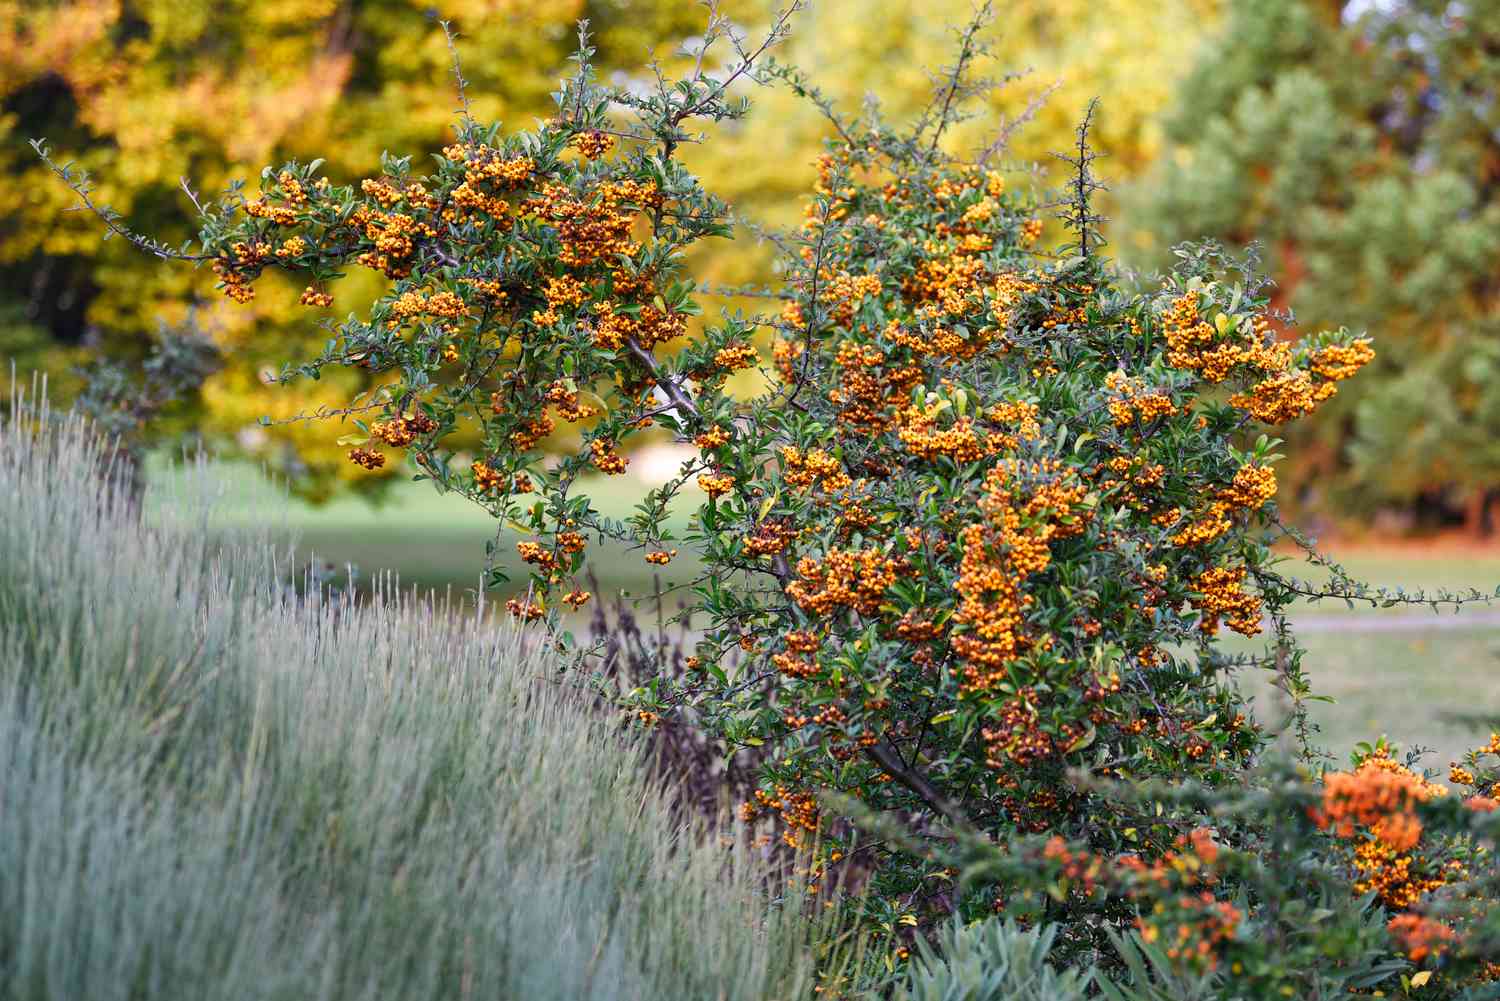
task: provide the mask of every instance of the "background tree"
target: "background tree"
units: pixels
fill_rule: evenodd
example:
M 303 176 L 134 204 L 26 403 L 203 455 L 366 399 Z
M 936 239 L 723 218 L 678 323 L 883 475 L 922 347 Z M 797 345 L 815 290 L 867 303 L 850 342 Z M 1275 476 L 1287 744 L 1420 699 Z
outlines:
M 1500 284 L 1500 106 L 1500 8 L 1493 4 L 1407 0 L 1379 4 L 1262 0 L 1235 4 L 1225 26 L 1183 83 L 1167 128 L 1172 147 L 1135 190 L 1127 248 L 1143 258 L 1159 260 L 1177 239 L 1212 235 L 1234 244 L 1263 239 L 1281 296 L 1305 328 L 1341 322 L 1375 335 L 1382 360 L 1307 431 L 1298 473 L 1306 501 L 1321 499 L 1310 484 L 1328 485 L 1338 510 L 1367 511 L 1376 506 L 1411 506 L 1428 521 L 1461 518 L 1474 530 L 1491 530 L 1500 477 L 1500 321 L 1495 313 Z
M 101 353 L 116 361 L 145 361 L 160 323 L 179 324 L 201 296 L 200 322 L 217 338 L 228 363 L 202 385 L 197 427 L 227 445 L 238 439 L 295 476 L 296 488 L 317 497 L 355 481 L 343 456 L 322 434 L 293 423 L 262 433 L 253 427 L 262 415 L 278 419 L 347 399 L 357 382 L 344 376 L 296 397 L 264 382 L 263 373 L 291 353 L 314 350 L 328 336 L 298 302 L 299 287 L 271 282 L 250 309 L 224 310 L 208 270 L 166 269 L 67 209 L 72 194 L 52 181 L 24 140 L 45 135 L 60 160 L 73 160 L 98 180 L 96 199 L 119 212 L 125 225 L 174 243 L 190 235 L 183 222 L 193 206 L 179 179 L 190 176 L 204 197 L 237 182 L 253 181 L 261 163 L 321 154 L 334 176 L 355 177 L 378 171 L 382 149 L 434 147 L 450 134 L 455 106 L 450 53 L 430 14 L 453 19 L 465 29 L 458 41 L 475 114 L 524 122 L 546 111 L 547 95 L 573 46 L 573 25 L 582 17 L 594 23 L 601 66 L 638 65 L 647 48 L 702 26 L 694 0 L 443 0 L 435 4 L 403 0 L 274 0 L 267 2 L 72 0 L 0 0 L 0 204 L 0 350 L 22 368 L 39 367 L 56 374 L 64 397 L 82 389 L 69 367 Z M 363 274 L 349 278 L 350 291 L 374 292 L 377 281 Z

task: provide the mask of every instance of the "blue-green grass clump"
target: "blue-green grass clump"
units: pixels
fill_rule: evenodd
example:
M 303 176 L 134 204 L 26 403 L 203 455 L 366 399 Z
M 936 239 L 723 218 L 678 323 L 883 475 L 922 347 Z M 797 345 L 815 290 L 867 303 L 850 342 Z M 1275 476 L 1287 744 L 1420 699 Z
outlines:
M 139 515 L 130 493 L 113 485 L 104 447 L 84 421 L 15 397 L 0 430 L 0 999 L 18 999 L 495 999 L 797 998 L 811 992 L 820 931 L 797 899 L 767 900 L 765 872 L 753 855 L 680 820 L 647 775 L 642 744 L 576 692 L 554 655 L 527 646 L 517 632 L 385 589 L 371 602 L 290 583 L 292 554 L 249 532 L 228 540 L 208 530 L 215 488 L 207 473 L 186 479 L 198 487 Z

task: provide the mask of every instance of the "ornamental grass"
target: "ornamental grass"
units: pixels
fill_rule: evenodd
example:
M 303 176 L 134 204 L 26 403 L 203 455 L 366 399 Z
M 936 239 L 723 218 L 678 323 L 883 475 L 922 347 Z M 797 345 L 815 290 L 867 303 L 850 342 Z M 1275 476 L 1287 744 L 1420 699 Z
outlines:
M 522 999 L 795 998 L 810 992 L 816 926 L 794 896 L 775 905 L 762 894 L 764 862 L 743 844 L 705 838 L 647 778 L 644 747 L 560 679 L 565 659 L 523 644 L 517 632 L 401 594 L 389 583 L 369 603 L 298 580 L 288 550 L 251 535 L 221 541 L 207 531 L 216 489 L 204 466 L 175 497 L 152 497 L 142 516 L 109 466 L 110 451 L 81 419 L 15 396 L 0 428 L 0 999 L 18 999 Z

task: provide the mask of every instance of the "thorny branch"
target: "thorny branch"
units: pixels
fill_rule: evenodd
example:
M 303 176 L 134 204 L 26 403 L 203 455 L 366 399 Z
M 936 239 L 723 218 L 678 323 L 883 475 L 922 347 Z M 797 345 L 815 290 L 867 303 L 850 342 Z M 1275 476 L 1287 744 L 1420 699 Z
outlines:
M 954 102 L 965 88 L 964 79 L 969 66 L 982 51 L 978 41 L 979 32 L 993 19 L 993 8 L 990 0 L 985 0 L 984 4 L 978 8 L 960 35 L 959 52 L 954 64 L 947 73 L 945 84 L 941 92 L 941 107 L 928 151 L 929 155 L 936 152 L 942 136 L 954 120 L 952 113 Z
M 32 139 L 29 144 L 50 170 L 72 190 L 82 203 L 79 208 L 89 211 L 103 222 L 109 232 L 126 240 L 139 249 L 164 260 L 201 261 L 213 259 L 209 254 L 190 254 L 183 250 L 175 250 L 160 242 L 130 230 L 122 223 L 120 214 L 110 207 L 97 204 L 92 198 L 93 190 L 92 181 L 88 173 L 70 163 L 60 165 L 53 160 L 45 139 Z M 194 204 L 199 205 L 195 197 Z
M 1091 100 L 1076 131 L 1076 149 L 1072 155 L 1057 153 L 1052 155 L 1075 168 L 1070 183 L 1071 195 L 1061 215 L 1065 224 L 1076 232 L 1078 237 L 1078 252 L 1082 257 L 1089 258 L 1091 237 L 1096 249 L 1104 242 L 1097 227 L 1105 218 L 1093 212 L 1091 206 L 1092 194 L 1106 187 L 1094 177 L 1091 167 L 1092 162 L 1100 156 L 1089 144 L 1089 135 L 1099 103 L 1097 96 Z

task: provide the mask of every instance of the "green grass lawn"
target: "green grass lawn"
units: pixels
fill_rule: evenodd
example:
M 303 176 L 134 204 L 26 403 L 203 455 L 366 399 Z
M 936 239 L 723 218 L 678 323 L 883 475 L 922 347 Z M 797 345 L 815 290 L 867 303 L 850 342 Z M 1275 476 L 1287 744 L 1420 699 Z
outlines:
M 1444 769 L 1447 763 L 1484 738 L 1473 726 L 1454 717 L 1500 714 L 1500 602 L 1435 613 L 1424 605 L 1374 609 L 1362 604 L 1350 609 L 1341 599 L 1299 603 L 1292 619 L 1307 653 L 1305 663 L 1316 691 L 1335 702 L 1311 704 L 1311 718 L 1320 727 L 1320 741 L 1342 761 L 1357 742 L 1385 735 L 1408 748 L 1431 747 L 1427 765 Z M 1465 550 L 1451 545 L 1384 547 L 1377 548 L 1332 544 L 1326 550 L 1356 576 L 1371 583 L 1417 589 L 1481 590 L 1492 594 L 1500 583 L 1500 549 Z M 1241 683 L 1263 709 L 1262 718 L 1274 718 L 1271 688 L 1264 678 L 1244 678 Z M 1324 576 L 1315 568 L 1289 563 L 1281 568 L 1287 574 L 1318 580 Z
M 1475 733 L 1449 718 L 1451 714 L 1500 712 L 1500 625 L 1493 620 L 1500 605 L 1464 610 L 1455 621 L 1431 626 L 1440 618 L 1426 608 L 1348 609 L 1342 600 L 1301 603 L 1294 618 L 1309 652 L 1307 662 L 1316 689 L 1337 701 L 1311 707 L 1327 747 L 1342 758 L 1357 741 L 1386 734 L 1404 744 L 1435 747 L 1434 761 L 1442 764 L 1468 746 Z M 340 566 L 353 563 L 364 581 L 385 570 L 398 574 L 404 586 L 472 593 L 483 565 L 485 541 L 495 537 L 495 525 L 485 513 L 457 496 L 440 496 L 426 483 L 399 483 L 388 503 L 378 508 L 356 498 L 317 507 L 289 500 L 247 467 L 223 466 L 226 495 L 220 519 L 227 525 L 269 524 L 283 538 L 298 537 L 299 552 Z M 1332 544 L 1327 551 L 1350 571 L 1369 582 L 1409 588 L 1477 588 L 1493 592 L 1500 579 L 1500 550 L 1465 551 L 1452 547 L 1375 548 Z M 590 562 L 606 595 L 622 589 L 638 594 L 652 593 L 654 570 L 637 551 L 595 545 Z M 598 508 L 613 518 L 627 515 L 642 489 L 633 477 L 602 479 L 588 486 Z M 685 552 L 660 576 L 664 586 L 689 580 L 698 568 Z M 523 588 L 525 575 L 514 553 L 514 532 L 502 538 L 503 563 Z M 1270 715 L 1270 690 L 1263 679 L 1247 677 L 1242 682 Z M 1280 568 L 1287 574 L 1318 580 L 1324 575 L 1316 568 L 1290 560 Z M 158 489 L 171 489 L 173 477 L 157 475 Z M 1399 631 L 1379 629 L 1395 617 L 1401 619 Z
M 1318 741 L 1342 762 L 1357 742 L 1385 735 L 1407 748 L 1426 747 L 1434 752 L 1426 759 L 1428 766 L 1442 768 L 1468 748 L 1486 739 L 1479 731 L 1453 717 L 1485 713 L 1500 716 L 1500 626 L 1479 627 L 1405 630 L 1397 632 L 1302 631 L 1300 638 L 1307 651 L 1305 663 L 1316 693 L 1333 698 L 1333 703 L 1310 703 L 1310 717 L 1320 730 Z M 1242 674 L 1240 686 L 1253 697 L 1258 717 L 1269 723 L 1281 717 L 1279 694 L 1272 689 L 1268 675 Z
M 341 569 L 352 564 L 357 570 L 357 580 L 366 585 L 378 574 L 393 572 L 404 586 L 462 595 L 476 590 L 486 560 L 486 543 L 497 538 L 495 521 L 480 508 L 456 494 L 441 495 L 428 483 L 406 482 L 395 484 L 387 500 L 378 506 L 360 498 L 345 497 L 318 507 L 290 498 L 248 466 L 225 463 L 215 469 L 226 485 L 226 494 L 218 508 L 218 521 L 227 527 L 269 527 L 279 538 L 296 541 L 299 558 L 323 561 Z M 623 590 L 635 594 L 653 593 L 658 577 L 665 588 L 691 579 L 699 566 L 685 552 L 663 572 L 644 561 L 643 552 L 612 544 L 592 545 L 589 564 L 606 596 Z M 628 516 L 644 491 L 634 477 L 599 478 L 583 487 L 603 515 L 616 519 Z M 508 528 L 500 536 L 499 565 L 512 575 L 516 592 L 526 588 L 526 570 L 515 554 L 516 533 Z M 156 473 L 155 488 L 168 492 L 179 487 L 183 474 Z M 680 534 L 686 518 L 673 517 L 672 528 Z M 690 488 L 683 500 L 695 501 Z

